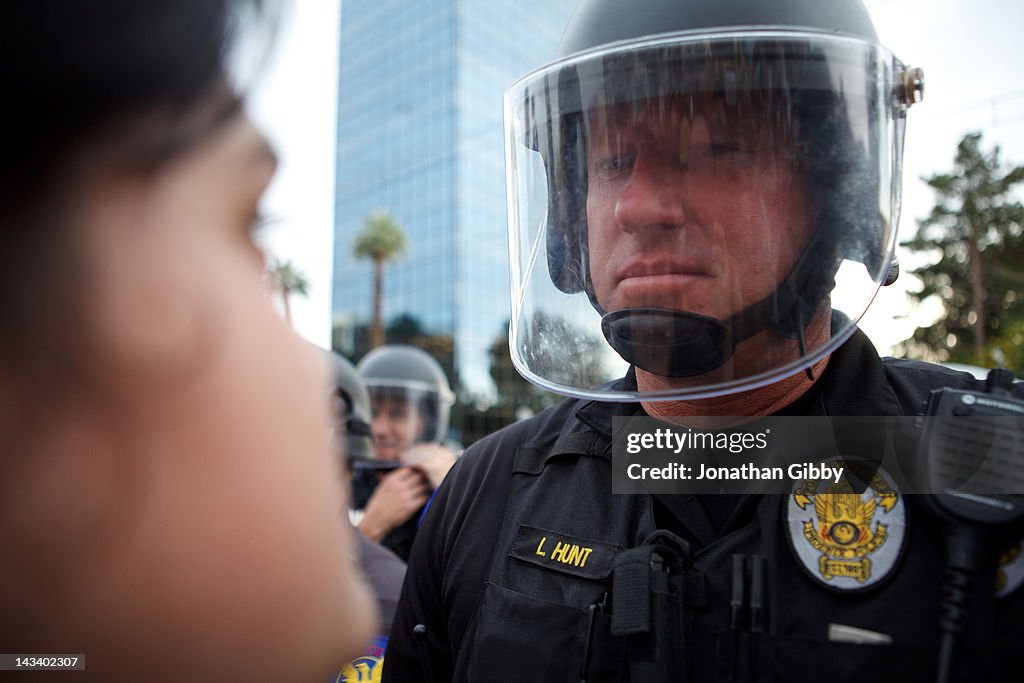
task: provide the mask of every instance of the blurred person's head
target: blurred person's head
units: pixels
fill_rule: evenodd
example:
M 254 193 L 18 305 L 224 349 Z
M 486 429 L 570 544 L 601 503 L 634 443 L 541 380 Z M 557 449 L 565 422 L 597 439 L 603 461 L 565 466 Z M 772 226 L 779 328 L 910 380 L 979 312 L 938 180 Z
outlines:
M 371 351 L 358 362 L 357 367 L 369 391 L 371 400 L 373 444 L 377 460 L 397 461 L 401 452 L 418 443 L 440 443 L 447 433 L 449 413 L 453 398 L 448 381 L 439 363 L 424 350 L 408 345 L 384 345 Z
M 226 71 L 235 32 L 244 16 L 266 22 L 260 2 L 239 0 L 100 1 L 88 3 L 17 2 L 8 8 L 2 31 L 5 151 L 0 164 L 0 250 L 5 256 L 0 303 L 0 542 L 7 550 L 0 574 L 0 641 L 9 652 L 70 652 L 86 654 L 86 677 L 104 680 L 318 680 L 358 651 L 373 631 L 372 601 L 350 558 L 350 536 L 331 446 L 329 406 L 323 401 L 324 363 L 273 310 L 263 279 L 264 262 L 253 238 L 258 202 L 275 169 L 274 153 L 245 115 Z

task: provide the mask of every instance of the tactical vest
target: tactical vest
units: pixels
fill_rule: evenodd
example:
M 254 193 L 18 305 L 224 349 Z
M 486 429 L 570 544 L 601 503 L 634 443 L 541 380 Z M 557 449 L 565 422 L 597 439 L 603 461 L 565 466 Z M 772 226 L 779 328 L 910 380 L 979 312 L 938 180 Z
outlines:
M 924 522 L 913 500 L 906 500 L 904 528 L 882 530 L 890 562 L 882 575 L 866 556 L 855 560 L 830 559 L 826 548 L 815 561 L 801 562 L 796 546 L 800 532 L 787 517 L 794 503 L 790 495 L 750 496 L 744 524 L 694 551 L 674 534 L 657 528 L 651 495 L 612 495 L 609 439 L 578 423 L 550 447 L 520 446 L 512 462 L 513 482 L 503 524 L 477 611 L 467 628 L 455 664 L 455 681 L 645 681 L 788 681 L 810 679 L 863 682 L 899 673 L 901 682 L 934 680 L 942 574 L 941 537 Z M 994 602 L 991 587 L 981 586 L 975 596 L 976 610 L 955 671 L 966 680 L 995 680 Z M 850 572 L 843 589 L 828 585 L 830 572 Z

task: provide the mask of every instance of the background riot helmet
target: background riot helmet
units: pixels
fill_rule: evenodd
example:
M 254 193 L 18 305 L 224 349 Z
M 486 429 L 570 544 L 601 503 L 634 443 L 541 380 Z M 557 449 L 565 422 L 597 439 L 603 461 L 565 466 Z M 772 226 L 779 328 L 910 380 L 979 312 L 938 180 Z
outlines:
M 345 358 L 332 351 L 323 351 L 327 356 L 333 378 L 332 394 L 338 423 L 339 434 L 344 436 L 345 449 L 349 459 L 356 461 L 371 461 L 374 456 L 370 425 L 371 421 L 371 404 L 369 394 L 363 381 L 353 364 Z
M 454 398 L 444 372 L 439 363 L 425 351 L 410 345 L 384 345 L 372 350 L 358 362 L 357 368 L 369 392 L 374 420 L 389 419 L 396 421 L 408 420 L 407 437 L 399 444 L 392 443 L 376 444 L 378 457 L 390 459 L 386 452 L 392 450 L 402 450 L 416 443 L 427 442 L 440 443 L 447 433 L 450 409 Z M 378 430 L 375 426 L 374 433 L 378 442 Z

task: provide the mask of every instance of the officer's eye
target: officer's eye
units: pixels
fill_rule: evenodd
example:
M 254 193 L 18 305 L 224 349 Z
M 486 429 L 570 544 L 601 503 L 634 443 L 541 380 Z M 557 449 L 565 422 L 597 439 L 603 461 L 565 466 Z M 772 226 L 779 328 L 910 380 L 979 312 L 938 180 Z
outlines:
M 737 143 L 729 142 L 719 142 L 710 145 L 708 151 L 713 156 L 721 156 L 731 154 L 739 153 L 743 151 L 742 146 Z
M 691 171 L 714 169 L 734 168 L 745 163 L 749 159 L 750 149 L 740 143 L 728 142 L 715 142 L 704 145 L 700 145 L 690 148 L 685 164 Z
M 387 414 L 388 418 L 394 421 L 404 421 L 408 416 L 408 411 L 404 408 L 393 408 L 389 410 L 388 409 Z
M 597 160 L 596 165 L 597 170 L 606 174 L 613 174 L 627 169 L 632 166 L 635 156 L 633 155 L 611 155 L 613 156 L 604 157 Z

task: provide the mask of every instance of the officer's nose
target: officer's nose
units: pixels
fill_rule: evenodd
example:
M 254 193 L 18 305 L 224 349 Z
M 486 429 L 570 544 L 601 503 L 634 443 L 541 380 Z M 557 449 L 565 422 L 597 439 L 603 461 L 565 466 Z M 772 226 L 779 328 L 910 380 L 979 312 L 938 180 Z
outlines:
M 687 219 L 684 197 L 685 185 L 685 166 L 679 162 L 678 156 L 663 149 L 647 148 L 637 153 L 628 181 L 615 204 L 614 215 L 619 226 L 628 232 L 653 228 L 681 228 Z
M 392 429 L 391 425 L 391 421 L 386 415 L 374 415 L 371 421 L 371 433 L 373 438 L 379 440 L 387 436 Z

